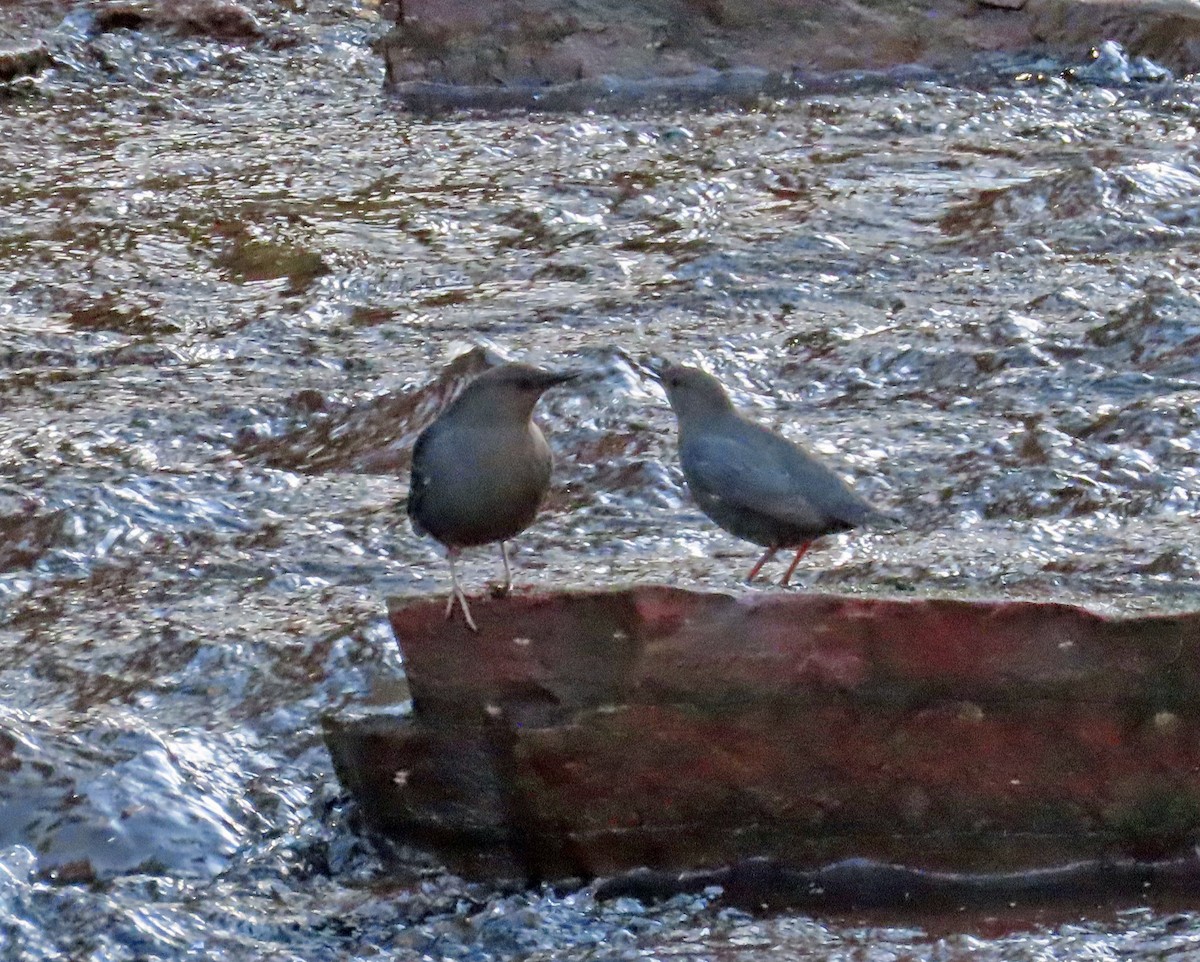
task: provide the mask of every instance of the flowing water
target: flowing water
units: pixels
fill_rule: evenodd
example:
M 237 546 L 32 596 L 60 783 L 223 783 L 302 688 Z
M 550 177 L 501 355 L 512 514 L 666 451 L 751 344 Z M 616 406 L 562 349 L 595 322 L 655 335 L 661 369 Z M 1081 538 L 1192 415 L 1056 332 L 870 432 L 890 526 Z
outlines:
M 756 550 L 714 529 L 681 488 L 671 414 L 636 365 L 661 356 L 708 365 L 755 415 L 826 456 L 879 506 L 905 519 L 901 530 L 828 538 L 803 561 L 795 590 L 1056 598 L 1111 612 L 1192 609 L 1200 605 L 1200 281 L 1199 87 L 1056 63 L 993 63 L 965 76 L 865 85 L 746 107 L 658 107 L 612 115 L 407 116 L 382 91 L 373 7 L 319 0 L 261 10 L 276 40 L 247 47 L 124 28 L 100 34 L 81 12 L 47 30 L 57 69 L 0 90 L 0 957 L 18 959 L 554 959 L 807 957 L 834 960 L 1187 957 L 1200 946 L 1200 914 L 1145 907 L 1060 918 L 863 919 L 755 918 L 722 906 L 715 893 L 652 906 L 555 891 L 497 892 L 449 878 L 413 855 L 409 872 L 391 876 L 359 835 L 320 739 L 320 713 L 348 705 L 404 703 L 403 671 L 382 616 L 387 595 L 444 593 L 449 574 L 433 545 L 412 535 L 400 507 L 412 437 L 466 374 L 501 355 L 587 371 L 578 388 L 554 390 L 540 408 L 557 455 L 556 486 L 542 518 L 516 544 L 517 581 L 540 589 L 655 582 L 735 591 Z M 463 569 L 472 591 L 499 572 L 498 551 L 473 551 Z

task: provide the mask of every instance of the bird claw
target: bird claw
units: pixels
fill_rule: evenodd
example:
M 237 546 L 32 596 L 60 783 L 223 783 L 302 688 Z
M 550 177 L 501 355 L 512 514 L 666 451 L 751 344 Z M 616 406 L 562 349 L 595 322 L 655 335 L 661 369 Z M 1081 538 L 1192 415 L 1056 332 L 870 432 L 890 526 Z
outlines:
M 469 629 L 474 632 L 478 632 L 478 628 L 472 616 L 465 595 L 457 589 L 452 591 L 448 599 L 444 619 L 448 621 L 452 619 L 455 602 L 457 601 L 463 614 L 465 622 Z

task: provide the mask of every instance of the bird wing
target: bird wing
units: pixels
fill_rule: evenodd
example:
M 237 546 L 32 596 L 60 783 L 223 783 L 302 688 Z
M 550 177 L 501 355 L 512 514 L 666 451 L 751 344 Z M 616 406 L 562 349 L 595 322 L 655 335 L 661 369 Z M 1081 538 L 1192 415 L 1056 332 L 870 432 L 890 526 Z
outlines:
M 420 433 L 414 445 L 412 456 L 410 484 L 405 506 L 407 513 L 418 532 L 424 533 L 424 529 L 419 520 L 423 510 L 424 497 L 430 481 L 425 465 L 425 459 L 435 433 L 433 424 Z
M 711 497 L 801 527 L 823 527 L 834 521 L 856 526 L 872 513 L 872 508 L 835 473 L 797 445 L 757 425 L 744 421 L 737 432 L 708 432 L 689 439 L 683 450 L 683 467 L 689 482 Z

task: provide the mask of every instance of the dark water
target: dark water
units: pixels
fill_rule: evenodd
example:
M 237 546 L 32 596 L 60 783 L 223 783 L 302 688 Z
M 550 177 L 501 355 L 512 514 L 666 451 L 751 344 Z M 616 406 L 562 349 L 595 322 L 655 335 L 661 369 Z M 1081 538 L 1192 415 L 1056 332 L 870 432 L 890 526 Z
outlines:
M 403 703 L 403 672 L 382 620 L 386 595 L 445 591 L 448 572 L 431 545 L 414 538 L 398 508 L 410 440 L 470 364 L 450 360 L 469 348 L 592 371 L 578 391 L 554 391 L 542 408 L 558 457 L 556 488 L 544 516 L 517 544 L 518 582 L 542 588 L 649 581 L 735 590 L 755 551 L 712 528 L 681 490 L 667 406 L 633 364 L 652 355 L 708 364 L 757 415 L 826 455 L 878 504 L 908 521 L 902 532 L 830 538 L 804 560 L 796 589 L 1058 598 L 1119 612 L 1199 606 L 1200 176 L 1193 83 L 1061 76 L 1063 64 L 993 65 L 968 77 L 818 95 L 788 103 L 590 116 L 406 117 L 381 92 L 373 7 L 318 2 L 259 11 L 284 42 L 240 47 L 146 31 L 90 35 L 87 16 L 46 19 L 58 70 L 0 91 L 0 858 L 0 956 L 17 959 L 732 958 L 902 959 L 1185 958 L 1200 944 L 1200 915 L 1148 909 L 1001 920 L 752 919 L 705 896 L 649 907 L 557 892 L 497 893 L 448 878 L 415 858 L 410 879 L 390 880 L 357 834 L 319 738 L 319 714 L 346 705 Z M 472 587 L 496 576 L 499 558 L 481 550 L 464 567 Z M 22 36 L 10 7 L 3 36 Z

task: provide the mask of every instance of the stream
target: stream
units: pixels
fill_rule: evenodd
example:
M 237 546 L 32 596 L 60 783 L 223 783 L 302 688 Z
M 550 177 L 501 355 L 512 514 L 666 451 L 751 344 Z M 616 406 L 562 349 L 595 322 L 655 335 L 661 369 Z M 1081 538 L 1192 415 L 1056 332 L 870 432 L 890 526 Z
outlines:
M 363 0 L 255 6 L 284 40 L 243 46 L 124 27 L 99 33 L 85 10 L 57 15 L 44 31 L 56 65 L 38 77 L 0 85 L 0 829 L 0 958 L 17 960 L 642 959 L 997 960 L 1187 958 L 1200 947 L 1200 912 L 1153 904 L 926 918 L 754 916 L 722 904 L 716 890 L 652 905 L 575 890 L 499 891 L 448 876 L 418 852 L 402 853 L 399 876 L 364 839 L 320 738 L 322 712 L 406 704 L 403 668 L 384 616 L 387 596 L 444 594 L 450 573 L 435 545 L 414 535 L 402 510 L 412 440 L 435 410 L 412 399 L 448 392 L 502 357 L 586 371 L 577 385 L 547 393 L 538 414 L 556 454 L 555 486 L 538 522 L 513 544 L 517 585 L 542 590 L 649 582 L 727 591 L 783 590 L 1064 600 L 1115 615 L 1200 607 L 1200 86 L 1134 71 L 1110 48 L 1096 65 L 993 59 L 962 75 L 898 74 L 891 83 L 841 83 L 780 99 L 568 113 L 407 112 L 383 90 L 379 11 Z M 638 365 L 664 358 L 707 366 L 753 416 L 817 451 L 903 526 L 826 538 L 805 557 L 789 590 L 740 582 L 759 550 L 714 528 L 683 488 L 670 409 Z M 460 570 L 470 592 L 499 576 L 499 551 L 468 551 Z

